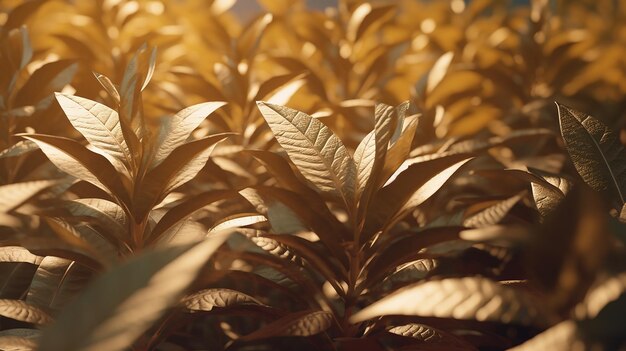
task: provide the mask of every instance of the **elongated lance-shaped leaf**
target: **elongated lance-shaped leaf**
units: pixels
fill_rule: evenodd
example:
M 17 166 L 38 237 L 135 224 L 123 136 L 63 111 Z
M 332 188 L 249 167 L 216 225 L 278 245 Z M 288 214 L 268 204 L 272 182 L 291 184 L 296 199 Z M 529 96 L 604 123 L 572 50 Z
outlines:
M 124 211 L 120 206 L 108 200 L 93 198 L 85 198 L 66 202 L 64 208 L 70 212 L 71 216 L 78 218 L 84 217 L 93 219 L 98 223 L 101 228 L 120 240 L 124 241 L 129 231 L 128 224 L 129 220 Z
M 33 254 L 24 248 L 17 246 L 7 246 L 3 247 L 0 247 L 0 262 L 16 262 L 29 263 L 35 265 L 39 264 L 43 258 L 39 256 Z
M 586 183 L 595 190 L 600 192 L 612 200 L 618 210 L 626 203 L 626 150 L 615 133 L 602 122 L 591 116 L 557 103 L 561 130 L 567 150 L 578 172 Z
M 105 89 L 111 98 L 115 101 L 116 105 L 120 106 L 121 99 L 120 95 L 116 87 L 115 86 L 108 77 L 99 73 L 95 72 L 93 72 L 93 73 L 95 77 L 103 88 Z
M 7 212 L 21 205 L 45 189 L 57 184 L 59 182 L 48 180 L 40 180 L 38 181 L 33 181 L 16 183 L 0 186 L 0 212 Z
M 303 311 L 291 314 L 277 320 L 248 335 L 244 336 L 237 340 L 246 341 L 257 340 L 266 338 L 282 336 L 311 336 L 323 332 L 331 326 L 332 322 L 332 313 L 323 311 Z
M 448 318 L 506 323 L 513 323 L 523 325 L 541 325 L 546 323 L 546 317 L 541 311 L 536 302 L 520 291 L 502 285 L 482 277 L 466 277 L 464 278 L 451 278 L 429 281 L 412 285 L 389 295 L 353 315 L 350 321 L 356 323 L 383 315 L 406 315 L 428 317 Z
M 225 102 L 207 102 L 187 107 L 165 121 L 161 132 L 162 138 L 159 142 L 152 161 L 151 169 L 159 164 L 178 147 L 186 142 L 191 134 L 200 124 L 205 118 L 219 108 L 225 105 Z
M 217 235 L 197 244 L 170 247 L 145 253 L 113 269 L 99 277 L 68 305 L 63 310 L 59 316 L 56 323 L 45 329 L 39 343 L 39 350 L 108 350 L 112 351 L 128 349 L 137 338 L 162 316 L 166 309 L 179 303 L 182 293 L 196 277 L 199 271 L 210 257 L 226 239 L 227 235 Z
M 503 200 L 490 201 L 485 204 L 476 204 L 480 209 L 476 211 L 474 208 L 470 207 L 469 211 L 471 212 L 464 221 L 463 225 L 467 227 L 479 228 L 498 224 L 501 220 L 505 218 L 508 213 L 525 195 L 525 190 L 524 192 Z
M 346 148 L 337 136 L 321 122 L 302 112 L 285 107 L 258 101 L 258 106 L 263 116 L 273 132 L 277 140 L 301 173 L 321 191 L 335 196 L 342 199 L 349 213 L 353 213 L 355 195 L 354 191 L 356 179 L 356 167 L 354 161 Z
M 0 152 L 0 158 L 13 157 L 22 155 L 38 149 L 39 147 L 33 142 L 29 140 L 22 140 L 7 148 L 1 151 Z
M 47 135 L 35 134 L 17 134 L 36 143 L 52 163 L 63 171 L 78 179 L 86 181 L 111 194 L 115 197 L 126 203 L 130 203 L 128 193 L 122 182 L 118 173 L 111 163 L 102 155 L 90 151 L 76 141 L 66 138 Z
M 161 163 L 147 174 L 140 190 L 141 192 L 139 199 L 135 205 L 137 220 L 144 217 L 152 207 L 159 203 L 167 194 L 177 187 L 187 182 L 196 176 L 199 171 L 204 167 L 213 149 L 217 143 L 226 138 L 226 134 L 217 134 L 206 138 L 190 142 L 177 148 Z
M 124 138 L 118 113 L 114 110 L 104 105 L 94 101 L 80 97 L 58 93 L 55 93 L 56 98 L 71 124 L 78 130 L 93 147 L 103 151 L 117 168 L 122 170 L 128 167 L 132 164 L 132 156 L 128 146 Z
M 157 239 L 175 225 L 181 221 L 187 218 L 196 211 L 212 203 L 230 198 L 234 198 L 238 196 L 237 192 L 230 190 L 215 190 L 196 195 L 168 210 L 158 222 L 152 230 L 150 234 L 150 242 Z
M 47 311 L 55 311 L 63 307 L 74 295 L 82 290 L 92 276 L 93 272 L 76 262 L 71 260 L 50 256 L 46 256 L 42 261 L 36 271 L 32 281 L 25 301 L 30 304 Z
M 250 304 L 263 305 L 260 301 L 244 293 L 229 289 L 222 288 L 220 289 L 206 289 L 185 297 L 182 301 L 182 304 L 188 309 L 194 311 L 210 311 L 216 307 L 221 308 L 239 305 Z
M 356 194 L 356 200 L 359 204 L 359 219 L 363 217 L 367 210 L 372 193 L 376 190 L 375 187 L 385 162 L 386 153 L 394 128 L 394 115 L 397 113 L 395 108 L 384 104 L 377 104 L 375 107 L 375 125 L 374 129 L 358 146 L 355 152 L 354 157 L 357 171 Z
M 39 308 L 21 300 L 16 300 L 0 299 L 0 316 L 5 317 L 24 322 L 36 324 L 45 324 L 50 323 L 52 319 L 49 314 Z

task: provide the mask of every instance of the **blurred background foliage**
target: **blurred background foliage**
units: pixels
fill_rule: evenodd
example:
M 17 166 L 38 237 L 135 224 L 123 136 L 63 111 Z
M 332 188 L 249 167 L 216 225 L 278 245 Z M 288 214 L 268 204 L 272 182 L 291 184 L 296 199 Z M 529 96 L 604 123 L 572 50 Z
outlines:
M 120 81 L 129 58 L 144 44 L 158 48 L 153 82 L 144 94 L 146 114 L 154 118 L 200 101 L 218 100 L 231 102 L 224 110 L 220 128 L 244 133 L 247 142 L 259 143 L 250 127 L 260 127 L 258 111 L 251 107 L 262 85 L 273 77 L 283 76 L 261 90 L 266 93 L 297 80 L 279 101 L 320 118 L 353 147 L 372 127 L 368 112 L 374 100 L 394 105 L 409 99 L 417 99 L 424 114 L 435 116 L 438 107 L 442 106 L 433 137 L 460 136 L 477 133 L 506 134 L 513 127 L 538 126 L 555 127 L 555 119 L 550 115 L 552 101 L 557 100 L 599 116 L 612 125 L 624 125 L 626 83 L 625 72 L 626 9 L 616 1 L 531 1 L 528 5 L 506 0 L 446 1 L 341 1 L 337 4 L 321 1 L 176 1 L 61 1 L 29 1 L 31 9 L 23 9 L 34 52 L 29 71 L 51 60 L 70 59 L 80 63 L 72 85 L 79 96 L 107 99 L 93 78 L 92 71 L 108 76 L 114 82 Z M 9 12 L 24 1 L 4 0 L 1 5 L 0 23 L 7 20 Z

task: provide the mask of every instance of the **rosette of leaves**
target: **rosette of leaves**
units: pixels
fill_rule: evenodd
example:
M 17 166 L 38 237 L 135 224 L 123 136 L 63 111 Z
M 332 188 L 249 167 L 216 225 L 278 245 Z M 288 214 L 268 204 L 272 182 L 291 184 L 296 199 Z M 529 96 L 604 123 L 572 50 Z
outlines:
M 197 140 L 189 140 L 190 135 L 203 119 L 225 103 L 219 102 L 203 103 L 189 107 L 165 119 L 158 130 L 150 129 L 145 120 L 142 108 L 141 92 L 148 83 L 154 68 L 148 53 L 140 51 L 130 63 L 119 89 L 105 76 L 97 75 L 98 80 L 115 101 L 115 108 L 81 97 L 57 93 L 56 98 L 71 124 L 86 140 L 87 144 L 59 136 L 28 133 L 19 136 L 36 144 L 55 166 L 82 182 L 82 186 L 72 189 L 79 199 L 67 201 L 47 214 L 55 222 L 54 229 L 62 239 L 93 249 L 96 266 L 108 266 L 119 256 L 129 255 L 146 246 L 180 240 L 193 240 L 204 236 L 202 226 L 193 221 L 186 221 L 188 215 L 212 202 L 228 197 L 228 191 L 216 191 L 199 194 L 189 202 L 181 201 L 174 203 L 163 201 L 174 190 L 192 179 L 205 165 L 216 143 L 224 139 L 226 135 L 213 135 Z M 75 225 L 82 227 L 82 232 Z
M 214 229 L 239 227 L 260 249 L 230 254 L 222 252 L 220 262 L 231 262 L 230 267 L 247 280 L 234 282 L 226 278 L 221 283 L 265 302 L 263 317 L 269 322 L 255 330 L 229 319 L 228 339 L 233 339 L 231 349 L 248 345 L 277 345 L 287 337 L 309 336 L 308 341 L 293 341 L 331 348 L 329 338 L 342 345 L 356 345 L 364 340 L 381 349 L 405 329 L 416 330 L 409 338 L 401 338 L 404 343 L 422 345 L 428 342 L 426 335 L 436 334 L 442 343 L 431 347 L 462 346 L 472 350 L 471 343 L 447 329 L 450 323 L 468 323 L 479 336 L 472 343 L 485 346 L 494 330 L 489 323 L 518 325 L 522 330 L 540 327 L 543 317 L 530 296 L 512 286 L 499 284 L 497 275 L 485 273 L 501 263 L 495 256 L 483 257 L 467 274 L 482 274 L 486 277 L 463 276 L 437 269 L 440 263 L 448 269 L 456 259 L 459 264 L 472 255 L 474 242 L 461 240 L 464 223 L 412 225 L 407 216 L 429 200 L 472 157 L 462 153 L 432 155 L 428 157 L 408 158 L 418 121 L 417 116 L 406 116 L 408 103 L 393 107 L 378 103 L 375 113 L 375 129 L 367 135 L 352 154 L 332 131 L 320 121 L 302 112 L 266 102 L 259 102 L 259 109 L 288 157 L 262 150 L 248 150 L 274 177 L 272 183 L 245 188 L 240 193 L 257 208 L 257 213 L 234 216 L 219 223 Z M 417 324 L 409 328 L 405 321 L 393 320 L 391 326 L 375 321 L 374 317 L 409 313 Z M 482 210 L 501 217 L 490 219 L 496 224 L 512 206 L 505 204 Z M 407 291 L 386 296 L 389 292 L 410 283 Z M 495 307 L 489 303 L 493 298 L 503 302 Z M 474 301 L 471 307 L 464 304 L 465 299 Z M 466 224 L 476 227 L 481 219 Z M 255 315 L 259 310 L 247 309 Z M 508 202 L 518 202 L 519 196 Z

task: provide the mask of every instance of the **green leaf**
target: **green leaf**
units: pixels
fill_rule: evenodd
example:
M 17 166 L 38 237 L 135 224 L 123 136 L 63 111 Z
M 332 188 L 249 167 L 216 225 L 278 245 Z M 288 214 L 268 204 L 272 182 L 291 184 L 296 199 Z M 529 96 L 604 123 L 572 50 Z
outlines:
M 207 102 L 188 107 L 182 110 L 170 118 L 166 119 L 161 134 L 163 138 L 159 143 L 154 155 L 152 162 L 151 167 L 156 167 L 174 151 L 178 147 L 185 143 L 191 134 L 200 124 L 205 118 L 219 108 L 225 105 L 225 102 Z
M 92 146 L 104 152 L 103 154 L 115 165 L 117 169 L 123 170 L 132 164 L 132 155 L 126 142 L 123 135 L 119 117 L 117 112 L 104 105 L 91 100 L 75 96 L 56 93 L 56 98 L 72 125 L 83 135 Z
M 557 103 L 561 130 L 566 147 L 577 170 L 585 182 L 595 190 L 601 192 L 613 202 L 619 211 L 626 202 L 626 151 L 617 134 L 596 118 Z
M 348 212 L 352 213 L 355 205 L 355 196 L 354 192 L 356 179 L 356 167 L 353 160 L 345 146 L 333 132 L 319 121 L 304 113 L 282 106 L 274 105 L 263 102 L 258 102 L 259 108 L 278 141 L 287 152 L 289 157 L 303 175 L 317 187 L 322 192 L 331 194 L 342 199 Z
M 20 300 L 16 300 L 0 299 L 0 316 L 1 316 L 28 323 L 36 324 L 40 325 L 49 323 L 53 320 L 47 313 L 39 308 Z
M 170 247 L 144 253 L 100 276 L 69 304 L 63 309 L 56 322 L 44 330 L 39 345 L 39 351 L 54 350 L 127 350 L 136 339 L 164 314 L 167 309 L 178 304 L 184 290 L 192 283 L 199 271 L 210 257 L 226 239 L 226 235 L 213 237 L 198 244 Z

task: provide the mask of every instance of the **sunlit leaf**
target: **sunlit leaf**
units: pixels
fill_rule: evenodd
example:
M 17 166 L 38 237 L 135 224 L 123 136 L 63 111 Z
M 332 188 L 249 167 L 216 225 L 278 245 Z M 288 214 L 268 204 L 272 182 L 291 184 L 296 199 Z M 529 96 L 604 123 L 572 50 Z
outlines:
M 474 277 L 452 278 L 430 281 L 415 284 L 383 298 L 352 316 L 351 322 L 356 323 L 379 316 L 388 315 L 407 315 L 429 317 L 464 319 L 483 321 L 492 321 L 504 323 L 512 323 L 524 325 L 538 325 L 546 323 L 544 313 L 538 308 L 537 304 L 526 295 L 519 291 L 502 285 L 485 278 Z
M 72 125 L 96 148 L 103 151 L 110 156 L 115 165 L 120 169 L 124 169 L 125 165 L 130 165 L 132 162 L 132 156 L 124 138 L 121 127 L 118 113 L 106 106 L 91 100 L 75 96 L 56 93 L 56 98 Z
M 1 151 L 0 152 L 0 158 L 13 157 L 22 155 L 38 149 L 40 148 L 33 142 L 29 140 L 22 140 L 7 148 Z
M 21 136 L 36 143 L 55 166 L 78 179 L 86 181 L 128 202 L 127 198 L 128 194 L 121 181 L 119 175 L 115 169 L 104 156 L 98 154 L 90 151 L 78 143 L 70 139 L 60 137 L 36 134 L 21 134 Z
M 152 162 L 152 167 L 156 167 L 160 163 L 178 147 L 185 143 L 191 134 L 200 124 L 205 118 L 219 108 L 225 105 L 225 102 L 207 102 L 188 107 L 182 110 L 170 118 L 165 120 L 162 133 L 163 138 L 159 143 Z
M 323 192 L 329 193 L 341 198 L 350 212 L 354 206 L 354 186 L 356 179 L 356 171 L 354 161 L 341 141 L 331 130 L 319 121 L 304 113 L 285 107 L 258 102 L 259 108 L 278 141 L 287 152 L 290 158 L 304 176 Z

